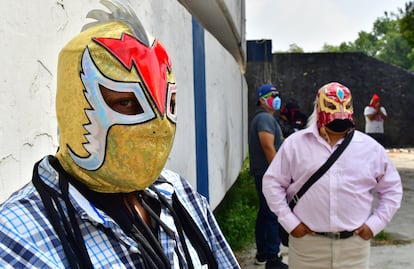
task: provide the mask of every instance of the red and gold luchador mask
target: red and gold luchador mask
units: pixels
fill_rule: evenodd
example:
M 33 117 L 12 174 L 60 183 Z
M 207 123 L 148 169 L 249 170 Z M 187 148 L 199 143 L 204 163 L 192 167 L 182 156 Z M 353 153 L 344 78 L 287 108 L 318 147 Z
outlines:
M 353 116 L 353 111 L 352 96 L 350 90 L 346 87 L 337 82 L 333 82 L 325 85 L 318 90 L 316 101 L 317 121 L 318 129 L 330 123 L 336 119 L 342 120 L 347 119 L 354 125 Z
M 129 24 L 117 19 L 97 23 L 82 32 L 67 44 L 60 53 L 59 58 L 56 105 L 59 131 L 59 148 L 57 156 L 63 167 L 92 190 L 105 193 L 126 192 L 144 189 L 154 182 L 165 165 L 172 146 L 176 126 L 175 101 L 176 88 L 169 55 L 157 38 L 144 40 L 145 30 L 138 31 Z

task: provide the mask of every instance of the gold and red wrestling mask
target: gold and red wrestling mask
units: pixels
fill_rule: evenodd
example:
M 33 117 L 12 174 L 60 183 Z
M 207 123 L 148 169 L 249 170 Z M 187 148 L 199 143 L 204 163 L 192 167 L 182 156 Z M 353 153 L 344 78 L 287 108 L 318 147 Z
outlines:
M 56 155 L 64 169 L 92 190 L 105 193 L 130 192 L 146 188 L 156 180 L 164 166 L 172 147 L 176 126 L 175 101 L 176 87 L 168 53 L 157 39 L 146 39 L 144 30 L 138 31 L 128 23 L 118 20 L 110 20 L 105 22 L 98 22 L 84 30 L 63 48 L 59 56 L 56 105 L 59 134 L 59 149 Z
M 317 94 L 316 101 L 317 123 L 318 129 L 331 123 L 336 120 L 345 120 L 349 121 L 349 125 L 350 127 L 355 125 L 353 118 L 353 111 L 352 96 L 350 90 L 346 87 L 337 82 L 333 82 L 325 85 L 319 89 Z

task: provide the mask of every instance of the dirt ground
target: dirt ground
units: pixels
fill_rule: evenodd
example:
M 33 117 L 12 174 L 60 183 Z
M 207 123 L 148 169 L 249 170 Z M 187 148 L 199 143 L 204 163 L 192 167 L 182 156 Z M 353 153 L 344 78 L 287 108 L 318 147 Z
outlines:
M 414 268 L 414 149 L 391 149 L 387 152 L 400 174 L 403 184 L 403 189 L 404 193 L 401 207 L 397 212 L 390 224 L 386 227 L 385 232 L 391 234 L 391 240 L 384 242 L 372 242 L 370 264 L 370 268 L 374 269 L 401 269 Z M 254 259 L 256 250 L 254 244 L 247 250 L 237 253 L 236 256 L 242 269 L 261 269 L 265 266 L 259 266 L 254 264 Z M 282 246 L 281 251 L 284 262 L 288 263 L 288 249 Z

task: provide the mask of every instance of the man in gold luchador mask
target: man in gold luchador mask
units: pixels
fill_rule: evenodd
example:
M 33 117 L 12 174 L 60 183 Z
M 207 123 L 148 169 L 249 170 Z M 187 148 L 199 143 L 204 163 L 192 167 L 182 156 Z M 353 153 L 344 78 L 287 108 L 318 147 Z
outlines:
M 59 149 L 55 155 L 47 156 L 35 164 L 32 181 L 9 198 L 0 208 L 0 267 L 29 268 L 239 268 L 236 259 L 218 226 L 206 199 L 192 189 L 187 181 L 174 172 L 164 169 L 173 142 L 176 125 L 175 103 L 177 90 L 170 57 L 160 41 L 148 35 L 132 9 L 127 3 L 102 0 L 109 13 L 99 10 L 92 10 L 87 16 L 96 20 L 88 25 L 62 49 L 59 56 L 56 107 L 59 135 Z

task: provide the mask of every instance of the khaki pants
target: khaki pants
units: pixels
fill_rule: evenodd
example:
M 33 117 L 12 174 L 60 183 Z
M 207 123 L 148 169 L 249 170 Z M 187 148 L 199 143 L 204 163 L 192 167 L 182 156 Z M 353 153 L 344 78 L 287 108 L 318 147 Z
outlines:
M 358 236 L 353 236 L 346 239 L 332 239 L 320 236 L 307 235 L 301 238 L 289 237 L 289 269 L 369 269 L 370 241 L 368 240 L 364 240 Z

